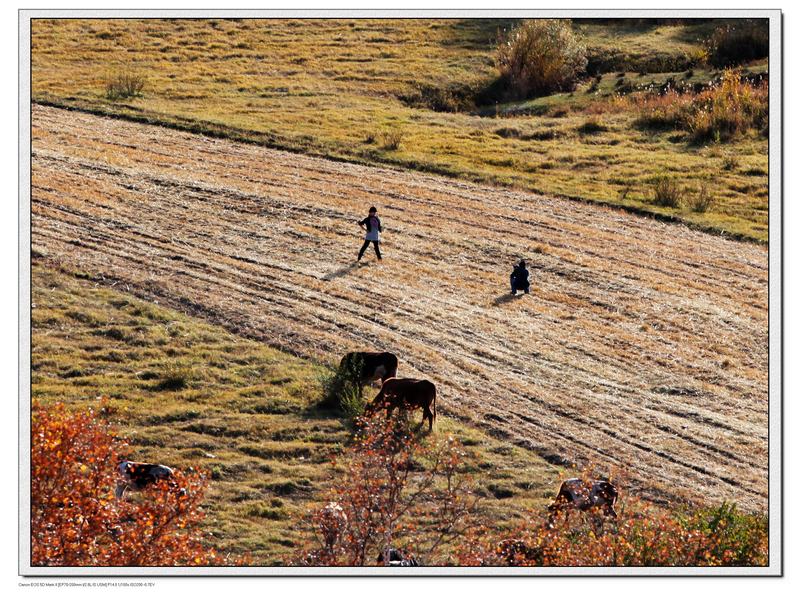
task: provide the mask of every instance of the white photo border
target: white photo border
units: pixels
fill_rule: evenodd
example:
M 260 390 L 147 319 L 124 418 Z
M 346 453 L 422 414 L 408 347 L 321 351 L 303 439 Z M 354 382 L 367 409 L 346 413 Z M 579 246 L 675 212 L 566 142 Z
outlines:
M 24 577 L 79 577 L 166 576 L 200 577 L 221 576 L 639 576 L 777 576 L 783 576 L 783 316 L 783 254 L 782 35 L 782 10 L 705 9 L 691 10 L 682 9 L 616 10 L 611 9 L 513 10 L 335 10 L 105 9 L 20 9 L 19 14 L 19 200 L 19 312 L 19 493 L 18 572 Z M 30 193 L 31 159 L 31 20 L 47 18 L 433 18 L 466 18 L 763 18 L 769 20 L 770 43 L 769 64 L 769 375 L 769 469 L 768 473 L 769 505 L 769 564 L 764 567 L 420 567 L 413 568 L 361 567 L 36 567 L 30 565 L 30 439 L 31 267 L 31 197 Z

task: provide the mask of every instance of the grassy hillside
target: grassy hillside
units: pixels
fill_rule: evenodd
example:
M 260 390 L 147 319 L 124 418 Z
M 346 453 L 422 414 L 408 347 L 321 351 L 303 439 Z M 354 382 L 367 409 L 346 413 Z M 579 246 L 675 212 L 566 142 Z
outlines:
M 699 502 L 732 499 L 752 511 L 767 504 L 768 249 L 600 207 L 413 172 L 354 165 L 37 105 L 33 110 L 32 247 L 47 262 L 74 267 L 123 286 L 143 299 L 165 304 L 276 347 L 315 360 L 337 363 L 343 351 L 367 349 L 397 352 L 409 377 L 419 374 L 436 382 L 442 392 L 441 409 L 485 426 L 552 459 L 627 467 L 638 484 L 657 496 L 686 497 Z M 363 235 L 356 223 L 368 204 L 378 204 L 384 225 L 384 261 L 354 261 Z M 532 279 L 532 294 L 513 300 L 507 289 L 511 262 L 526 258 Z
M 299 520 L 306 505 L 321 501 L 335 477 L 330 461 L 348 441 L 348 421 L 318 406 L 322 368 L 152 303 L 141 301 L 120 290 L 105 289 L 84 274 L 69 274 L 34 263 L 32 274 L 32 398 L 43 403 L 60 401 L 80 410 L 107 398 L 106 413 L 130 443 L 135 459 L 154 461 L 180 468 L 203 467 L 212 477 L 206 508 L 210 543 L 224 553 L 249 553 L 255 565 L 280 564 L 281 558 L 308 535 Z M 524 519 L 529 509 L 540 509 L 557 489 L 558 469 L 531 453 L 440 415 L 436 434 L 453 433 L 464 443 L 468 452 L 466 470 L 479 470 L 482 480 L 477 491 L 484 497 L 481 508 L 486 524 L 499 528 Z
M 513 23 L 493 20 L 70 20 L 34 20 L 32 27 L 32 88 L 34 100 L 116 114 L 305 152 L 369 163 L 380 162 L 528 189 L 543 193 L 612 203 L 633 210 L 660 214 L 739 236 L 766 241 L 768 214 L 767 139 L 753 133 L 730 143 L 692 144 L 683 133 L 637 128 L 638 109 L 621 103 L 609 109 L 609 99 L 623 88 L 653 88 L 670 79 L 699 83 L 714 79 L 720 72 L 692 66 L 713 23 L 666 25 L 631 22 L 575 24 L 587 44 L 591 68 L 600 70 L 599 80 L 589 79 L 573 93 L 552 96 L 522 105 L 496 105 L 474 111 L 442 112 L 432 108 L 459 109 L 459 97 L 489 85 L 495 76 L 493 49 L 498 30 Z M 691 196 L 704 184 L 711 188 L 716 205 L 705 212 L 653 205 L 653 182 L 660 175 L 672 176 Z M 141 97 L 108 100 L 106 83 L 122 72 L 144 79 Z M 765 62 L 747 66 L 754 72 L 766 71 Z

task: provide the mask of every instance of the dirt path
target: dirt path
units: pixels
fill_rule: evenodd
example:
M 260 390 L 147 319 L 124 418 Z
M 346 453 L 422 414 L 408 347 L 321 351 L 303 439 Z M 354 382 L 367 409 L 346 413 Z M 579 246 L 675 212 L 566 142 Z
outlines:
M 99 275 L 133 293 L 207 318 L 243 334 L 302 355 L 334 361 L 350 348 L 393 350 L 401 359 L 401 376 L 425 375 L 440 385 L 440 409 L 483 425 L 552 459 L 623 467 L 651 496 L 737 502 L 742 509 L 767 511 L 767 249 L 598 207 L 415 173 L 345 164 L 56 109 L 33 108 L 32 248 L 49 261 Z M 353 265 L 363 235 L 355 224 L 374 203 L 386 227 L 383 264 L 376 263 L 370 249 L 361 268 Z M 511 263 L 521 255 L 529 261 L 533 294 L 510 300 L 507 286 Z

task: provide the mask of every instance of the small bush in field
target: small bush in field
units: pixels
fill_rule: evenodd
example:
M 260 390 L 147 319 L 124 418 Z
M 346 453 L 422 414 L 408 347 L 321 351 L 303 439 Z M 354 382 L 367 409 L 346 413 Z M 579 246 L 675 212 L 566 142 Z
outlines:
M 502 77 L 506 82 L 513 100 L 545 95 L 559 91 L 571 91 L 585 71 L 587 63 L 586 49 L 573 32 L 571 21 L 567 19 L 537 19 L 526 21 L 502 36 L 496 52 L 496 63 Z
M 694 212 L 704 213 L 710 210 L 714 207 L 716 201 L 714 197 L 711 193 L 707 185 L 702 185 L 695 196 L 691 199 L 691 207 Z
M 768 21 L 764 19 L 744 19 L 734 23 L 726 24 L 716 28 L 712 34 L 704 43 L 709 62 L 716 67 L 726 67 L 740 64 L 769 56 L 769 36 Z
M 320 380 L 322 387 L 323 398 L 320 404 L 325 407 L 337 409 L 344 413 L 349 419 L 355 419 L 364 412 L 363 390 L 359 384 L 362 362 L 354 362 L 351 367 L 339 367 L 333 372 L 326 372 L 321 375 Z
M 385 132 L 381 135 L 381 145 L 384 150 L 397 150 L 400 146 L 404 136 L 402 132 L 398 131 L 391 131 Z
M 654 181 L 654 194 L 653 203 L 659 206 L 674 208 L 680 208 L 683 203 L 683 190 L 676 181 L 669 177 L 665 176 L 661 176 Z
M 739 165 L 738 159 L 734 156 L 726 156 L 722 162 L 722 166 L 723 170 L 730 171 L 737 169 Z
M 595 118 L 591 118 L 578 127 L 577 130 L 581 135 L 588 135 L 600 133 L 608 130 L 608 127 L 603 124 Z
M 138 495 L 118 500 L 114 497 L 117 480 L 116 467 L 126 446 L 115 438 L 95 412 L 71 413 L 62 405 L 43 406 L 33 402 L 31 425 L 31 563 L 35 566 L 183 566 L 216 565 L 231 562 L 204 545 L 199 527 L 203 514 L 200 507 L 207 485 L 206 477 L 196 473 L 185 474 L 176 470 L 172 481 L 153 484 Z
M 127 72 L 114 75 L 106 81 L 106 98 L 110 100 L 126 99 L 140 96 L 144 88 L 146 81 L 144 77 L 134 73 Z
M 475 108 L 477 99 L 481 96 L 480 83 L 452 83 L 448 85 L 441 86 L 415 82 L 411 91 L 398 97 L 408 106 L 433 110 L 437 112 L 447 112 L 454 113 L 471 111 Z
M 720 84 L 713 89 L 700 94 L 687 115 L 688 127 L 694 140 L 700 142 L 711 140 L 718 141 L 726 141 L 750 129 L 762 130 L 767 126 L 769 114 L 768 89 L 766 85 L 754 86 L 741 80 L 736 71 L 726 70 Z
M 174 364 L 170 364 L 165 367 L 163 372 L 158 375 L 159 380 L 152 388 L 157 391 L 176 391 L 185 389 L 188 385 L 189 376 L 190 374 L 188 369 Z

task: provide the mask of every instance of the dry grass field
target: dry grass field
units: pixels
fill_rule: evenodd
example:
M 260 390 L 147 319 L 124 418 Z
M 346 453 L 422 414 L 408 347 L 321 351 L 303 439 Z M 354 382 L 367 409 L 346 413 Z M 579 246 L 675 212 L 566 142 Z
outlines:
M 487 430 L 506 443 L 522 446 L 556 463 L 587 462 L 625 468 L 638 489 L 655 500 L 735 501 L 743 511 L 767 511 L 767 248 L 738 242 L 598 206 L 413 172 L 331 161 L 48 107 L 34 106 L 32 134 L 32 248 L 38 262 L 79 271 L 98 283 L 201 318 L 235 333 L 320 362 L 331 363 L 352 348 L 393 350 L 400 356 L 402 376 L 427 376 L 439 385 L 441 412 Z M 355 222 L 375 203 L 386 227 L 383 263 L 376 263 L 371 252 L 360 267 L 353 264 L 362 236 Z M 529 260 L 532 294 L 511 299 L 507 286 L 511 263 L 521 256 Z
M 157 461 L 178 469 L 200 468 L 212 479 L 204 506 L 206 543 L 225 554 L 248 555 L 252 565 L 278 565 L 311 539 L 306 516 L 309 508 L 320 504 L 340 478 L 340 470 L 330 462 L 348 447 L 353 430 L 346 417 L 318 404 L 322 399 L 320 380 L 325 372 L 321 367 L 196 319 L 74 274 L 45 267 L 35 260 L 32 277 L 32 398 L 45 406 L 61 401 L 74 411 L 102 407 L 103 415 L 129 444 L 133 458 Z M 524 448 L 506 443 L 466 424 L 442 416 L 433 437 L 455 436 L 465 448 L 464 472 L 479 473 L 474 493 L 482 498 L 477 512 L 485 524 L 501 530 L 527 518 L 532 510 L 542 510 L 557 491 L 561 470 Z
M 497 75 L 493 57 L 498 33 L 515 21 L 491 19 L 303 19 L 146 19 L 37 19 L 32 22 L 32 94 L 34 102 L 67 106 L 256 141 L 276 147 L 368 164 L 381 163 L 559 196 L 616 204 L 626 209 L 674 217 L 701 227 L 761 241 L 768 240 L 768 140 L 757 130 L 725 143 L 691 143 L 682 130 L 641 128 L 637 107 L 611 101 L 634 90 L 648 92 L 668 84 L 704 84 L 719 77 L 721 70 L 700 64 L 701 42 L 717 24 L 702 19 L 673 25 L 655 21 L 577 22 L 573 26 L 585 43 L 592 68 L 574 91 L 508 104 L 491 101 L 479 109 L 459 104 L 459 98 L 486 87 Z M 675 179 L 687 199 L 682 207 L 669 207 L 653 203 L 653 179 L 664 174 Z M 131 97 L 108 96 L 107 84 L 117 76 L 130 74 L 142 81 L 141 93 Z M 710 189 L 715 206 L 699 213 L 688 204 L 704 184 Z M 768 59 L 743 65 L 743 72 L 767 73 Z

